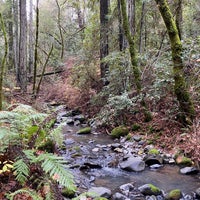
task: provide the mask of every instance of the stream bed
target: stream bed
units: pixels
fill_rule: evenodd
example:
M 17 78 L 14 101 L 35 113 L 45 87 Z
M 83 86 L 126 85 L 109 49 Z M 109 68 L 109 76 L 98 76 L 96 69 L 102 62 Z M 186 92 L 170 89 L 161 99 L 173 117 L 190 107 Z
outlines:
M 86 124 L 78 122 L 78 120 L 74 120 L 77 117 L 73 116 L 73 120 L 72 122 L 72 117 L 62 113 L 59 117 L 59 121 L 66 121 L 63 131 L 65 139 L 65 143 L 66 149 L 61 150 L 61 153 L 69 163 L 69 167 L 75 177 L 76 183 L 80 191 L 86 191 L 93 186 L 98 187 L 102 186 L 110 189 L 112 193 L 117 192 L 120 186 L 124 184 L 131 183 L 136 187 L 139 187 L 145 184 L 152 184 L 158 187 L 166 193 L 174 189 L 180 189 L 183 194 L 189 194 L 191 198 L 194 193 L 200 186 L 200 175 L 199 173 L 192 175 L 185 175 L 180 173 L 180 167 L 175 164 L 164 164 L 161 166 L 152 169 L 147 165 L 144 170 L 139 172 L 127 171 L 120 168 L 120 163 L 124 154 L 124 150 L 128 154 L 130 150 L 138 152 L 145 145 L 140 145 L 136 142 L 125 142 L 127 141 L 113 140 L 108 134 L 92 132 L 91 134 L 81 135 L 77 134 L 77 132 L 82 126 L 86 126 Z

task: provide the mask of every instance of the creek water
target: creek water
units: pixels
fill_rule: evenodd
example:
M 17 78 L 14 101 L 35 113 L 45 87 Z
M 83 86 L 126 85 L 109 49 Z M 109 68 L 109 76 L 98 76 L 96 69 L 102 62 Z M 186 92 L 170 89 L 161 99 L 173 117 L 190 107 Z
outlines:
M 71 166 L 71 169 L 79 186 L 86 189 L 92 186 L 101 186 L 106 187 L 112 190 L 112 191 L 116 191 L 120 185 L 128 183 L 134 183 L 135 186 L 140 186 L 144 184 L 149 183 L 153 184 L 161 189 L 165 192 L 167 192 L 173 189 L 180 189 L 183 193 L 187 194 L 191 194 L 198 188 L 200 188 L 200 174 L 194 175 L 184 175 L 179 173 L 180 168 L 176 165 L 165 165 L 157 170 L 152 170 L 146 167 L 144 171 L 140 172 L 128 172 L 120 169 L 118 165 L 114 166 L 109 166 L 108 163 L 113 162 L 117 159 L 118 155 L 106 147 L 116 142 L 108 135 L 104 134 L 95 134 L 79 135 L 75 132 L 80 128 L 77 126 L 72 126 L 66 125 L 63 131 L 64 133 L 66 144 L 66 150 L 62 153 L 69 162 Z M 80 170 L 80 166 L 87 162 L 90 162 L 98 164 L 102 166 L 100 169 L 100 167 L 88 168 L 84 170 Z

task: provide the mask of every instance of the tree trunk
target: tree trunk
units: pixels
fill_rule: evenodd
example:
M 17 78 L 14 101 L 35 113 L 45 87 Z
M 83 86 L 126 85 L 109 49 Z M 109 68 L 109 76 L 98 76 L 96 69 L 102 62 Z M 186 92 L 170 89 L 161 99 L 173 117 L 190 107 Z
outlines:
M 6 63 L 6 59 L 8 51 L 8 44 L 7 37 L 6 33 L 5 26 L 2 15 L 0 12 L 0 21 L 1 29 L 3 32 L 5 46 L 4 44 L 4 55 L 1 61 L 0 77 L 0 110 L 2 110 L 3 96 L 3 82 L 5 67 Z
M 122 18 L 121 9 L 120 0 L 118 0 L 118 20 L 119 26 L 118 24 L 119 30 L 118 38 L 119 44 L 119 50 L 122 51 L 125 49 L 124 41 L 125 43 L 124 37 L 122 23 Z
M 19 47 L 19 62 L 18 67 L 19 65 L 18 74 L 18 80 L 17 78 L 20 88 L 21 86 L 22 91 L 25 92 L 27 91 L 27 19 L 26 4 L 26 0 L 20 0 L 20 4 L 19 2 L 20 8 L 20 30 Z
M 29 37 L 29 52 L 28 67 L 28 71 L 29 75 L 32 73 L 33 69 L 33 65 L 34 61 L 33 62 L 34 57 L 33 54 L 34 54 L 33 52 L 34 48 L 34 44 L 33 39 L 34 41 L 33 34 L 33 0 L 30 0 L 29 7 L 30 10 L 29 13 L 30 11 L 29 16 L 29 35 L 28 33 Z
M 140 28 L 139 43 L 139 53 L 143 52 L 142 51 L 142 39 L 143 31 L 144 23 L 145 17 L 144 19 L 145 13 L 145 3 L 143 0 L 142 5 L 141 17 L 140 22 Z
M 181 119 L 183 123 L 188 123 L 187 119 L 191 120 L 195 117 L 195 112 L 192 100 L 191 99 L 187 88 L 183 70 L 184 66 L 182 58 L 182 52 L 183 54 L 182 45 L 179 36 L 175 21 L 169 8 L 169 6 L 166 0 L 156 0 L 158 7 L 166 26 L 170 40 L 172 53 L 172 57 L 174 65 L 173 69 L 174 81 L 175 81 L 174 90 L 177 98 L 179 102 L 179 108 L 182 113 L 181 114 Z
M 37 0 L 36 5 L 36 26 L 35 41 L 35 45 L 34 58 L 34 62 L 33 77 L 33 90 L 32 92 L 34 96 L 35 99 L 36 97 L 36 84 L 37 70 L 38 54 L 38 45 L 39 29 L 39 10 L 38 3 L 39 5 L 39 0 Z
M 135 0 L 128 0 L 128 16 L 130 29 L 131 35 L 135 36 L 134 35 L 135 33 L 135 8 L 136 10 L 135 4 Z
M 61 44 L 61 51 L 60 58 L 63 59 L 64 55 L 64 47 L 65 49 L 64 44 L 64 39 L 62 30 L 61 21 L 61 8 L 59 4 L 58 0 L 56 0 L 57 7 L 58 9 L 57 18 L 57 22 L 60 36 Z
M 123 22 L 124 33 L 128 41 L 129 45 L 129 50 L 131 58 L 132 67 L 133 69 L 134 81 L 138 95 L 140 92 L 142 87 L 141 85 L 141 81 L 140 72 L 137 64 L 137 57 L 135 49 L 135 45 L 134 36 L 132 38 L 129 25 L 128 20 L 126 9 L 126 5 L 125 0 L 121 0 L 121 7 Z
M 13 36 L 14 42 L 14 49 L 13 47 L 14 53 L 14 67 L 16 71 L 17 82 L 19 83 L 18 78 L 18 71 L 19 55 L 19 32 L 18 25 L 19 19 L 18 21 L 19 17 L 19 7 L 18 0 L 13 0 L 13 6 L 14 22 L 14 38 Z
M 13 8 L 12 4 L 12 0 L 7 0 L 9 8 L 8 13 L 9 22 L 8 23 L 8 69 L 13 69 L 14 58 L 13 49 L 14 46 L 13 41 L 13 12 L 12 8 Z
M 102 61 L 109 53 L 108 36 L 108 22 L 109 4 L 109 0 L 101 0 L 100 3 L 100 64 L 101 76 L 103 83 L 103 85 L 107 85 L 108 84 L 107 77 L 109 69 L 108 64 Z
M 178 30 L 180 41 L 182 38 L 182 22 L 183 18 L 182 13 L 183 9 L 182 6 L 183 1 L 182 3 L 183 0 L 175 0 L 176 5 L 175 3 L 176 8 L 175 13 L 176 13 L 175 17 L 176 15 L 176 25 Z

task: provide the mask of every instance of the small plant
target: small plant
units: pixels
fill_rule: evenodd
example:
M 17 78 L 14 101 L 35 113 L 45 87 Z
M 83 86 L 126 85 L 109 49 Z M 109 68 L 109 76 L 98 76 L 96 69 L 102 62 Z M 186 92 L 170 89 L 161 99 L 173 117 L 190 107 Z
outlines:
M 133 124 L 132 127 L 132 131 L 137 131 L 142 127 L 138 124 Z

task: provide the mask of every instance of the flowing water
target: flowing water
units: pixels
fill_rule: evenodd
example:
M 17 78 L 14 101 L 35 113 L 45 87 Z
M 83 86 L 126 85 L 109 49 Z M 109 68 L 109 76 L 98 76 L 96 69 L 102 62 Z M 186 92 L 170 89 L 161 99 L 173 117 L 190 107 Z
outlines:
M 79 135 L 75 132 L 80 128 L 77 126 L 72 126 L 66 125 L 63 131 L 65 136 L 66 144 L 66 149 L 63 153 L 66 159 L 68 159 L 71 164 L 71 169 L 80 187 L 87 189 L 89 187 L 94 186 L 103 186 L 109 188 L 113 191 L 116 191 L 119 186 L 123 184 L 130 183 L 134 183 L 136 187 L 144 184 L 149 183 L 153 184 L 161 189 L 166 192 L 167 192 L 173 189 L 180 189 L 184 193 L 190 194 L 200 187 L 200 174 L 194 175 L 183 175 L 179 173 L 179 167 L 175 165 L 166 165 L 156 170 L 150 170 L 147 166 L 144 171 L 140 172 L 129 172 L 122 170 L 117 166 L 110 167 L 107 163 L 112 162 L 117 158 L 117 154 L 112 152 L 111 150 L 107 148 L 109 145 L 115 143 L 108 135 L 104 134 L 95 134 Z M 80 166 L 88 162 L 99 164 L 103 167 L 101 168 L 97 166 L 91 168 L 87 168 L 84 170 L 80 170 Z

